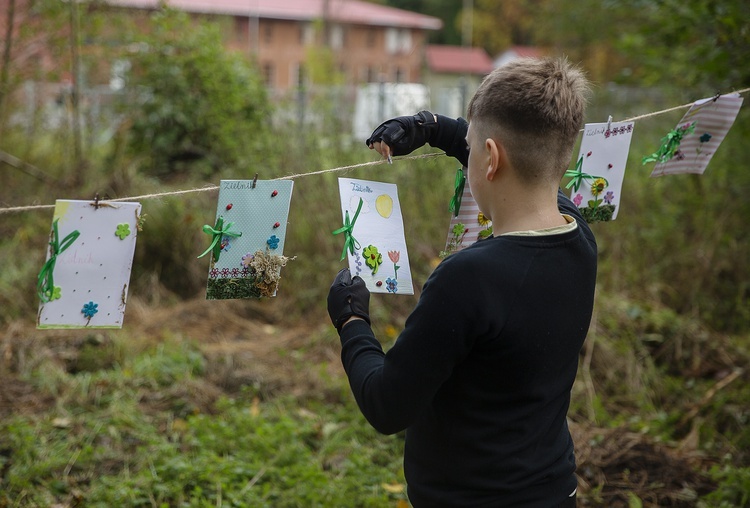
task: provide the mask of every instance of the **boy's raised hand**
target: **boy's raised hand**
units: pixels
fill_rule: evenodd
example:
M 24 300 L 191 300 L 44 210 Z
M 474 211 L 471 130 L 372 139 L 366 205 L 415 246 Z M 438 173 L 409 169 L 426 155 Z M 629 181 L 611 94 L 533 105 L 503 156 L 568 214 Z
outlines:
M 375 149 L 384 156 L 393 155 L 406 155 L 430 141 L 437 129 L 437 116 L 428 111 L 421 111 L 415 115 L 398 117 L 385 121 L 377 127 L 366 141 L 367 146 L 371 149 Z
M 398 117 L 385 121 L 377 127 L 366 141 L 368 148 L 377 150 L 384 158 L 393 155 L 406 155 L 427 143 L 436 148 L 444 150 L 446 154 L 457 159 L 464 167 L 468 166 L 468 146 L 466 142 L 468 123 L 462 118 L 455 119 L 432 113 L 428 111 L 421 111 L 415 115 Z
M 370 293 L 365 284 L 364 280 L 358 276 L 352 277 L 349 268 L 344 268 L 338 272 L 330 288 L 327 300 L 328 313 L 333 324 L 339 332 L 345 323 L 352 317 L 358 317 L 370 324 L 369 309 L 369 303 Z

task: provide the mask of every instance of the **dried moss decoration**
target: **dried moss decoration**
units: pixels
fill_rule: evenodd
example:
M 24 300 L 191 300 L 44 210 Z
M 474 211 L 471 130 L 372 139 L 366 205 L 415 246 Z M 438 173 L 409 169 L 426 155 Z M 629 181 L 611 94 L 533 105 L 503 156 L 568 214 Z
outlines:
M 227 273 L 220 276 L 213 275 L 208 279 L 206 299 L 245 299 L 250 298 L 273 297 L 277 290 L 280 278 L 281 268 L 285 266 L 289 260 L 296 259 L 283 256 L 270 254 L 259 250 L 255 252 L 251 259 L 243 259 L 243 264 L 246 268 L 242 272 L 242 276 L 227 277 L 229 270 L 225 269 Z
M 260 251 L 256 251 L 253 258 L 248 265 L 252 271 L 256 286 L 261 296 L 272 297 L 277 291 L 280 278 L 281 268 L 285 266 L 289 260 L 296 259 L 286 257 L 282 255 L 272 255 L 267 252 Z
M 581 208 L 579 211 L 587 223 L 604 222 L 611 220 L 615 209 L 615 205 L 608 204 L 605 204 L 594 207 Z
M 208 279 L 206 298 L 210 300 L 217 299 L 238 299 L 259 298 L 262 296 L 258 287 L 254 276 L 239 278 L 212 278 Z

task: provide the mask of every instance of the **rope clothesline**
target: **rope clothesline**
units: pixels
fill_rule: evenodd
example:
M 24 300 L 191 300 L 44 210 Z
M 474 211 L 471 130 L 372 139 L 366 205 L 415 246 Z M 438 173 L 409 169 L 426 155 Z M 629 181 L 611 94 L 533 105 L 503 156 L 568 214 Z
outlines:
M 216 185 L 207 185 L 202 187 L 175 191 L 171 191 L 119 198 L 102 200 L 102 202 L 135 201 L 202 192 L 213 191 L 220 188 Z M 292 180 L 300 177 L 318 175 L 327 173 L 348 171 L 362 167 L 373 166 L 388 163 L 389 160 L 382 159 L 373 161 L 315 171 L 284 176 L 271 179 L 272 180 Z M 622 120 L 622 122 L 630 122 L 656 116 L 670 112 L 687 108 L 693 105 L 695 101 L 682 105 L 640 115 Z M 25 211 L 55 208 L 55 204 L 50 205 L 32 205 L 0 208 L 0 215 Z M 434 152 L 425 154 L 397 157 L 392 160 L 408 160 L 429 158 L 443 156 L 445 152 Z M 750 92 L 750 87 L 729 93 L 740 94 Z
M 175 191 L 171 191 L 134 196 L 110 199 L 104 199 L 100 200 L 101 203 L 108 202 L 133 201 L 158 198 L 169 196 L 181 195 L 218 190 L 220 186 L 214 185 L 208 185 L 201 187 Z M 388 161 L 384 159 L 310 172 L 283 176 L 270 179 L 270 181 L 279 180 L 291 180 L 302 177 L 334 172 L 340 172 L 347 171 L 362 167 L 378 165 L 388 163 Z M 56 205 L 53 204 L 49 205 L 35 205 L 0 208 L 0 214 L 12 213 L 16 212 L 54 208 Z M 445 155 L 444 152 L 434 152 L 425 154 L 396 157 L 392 160 L 405 160 L 430 158 Z

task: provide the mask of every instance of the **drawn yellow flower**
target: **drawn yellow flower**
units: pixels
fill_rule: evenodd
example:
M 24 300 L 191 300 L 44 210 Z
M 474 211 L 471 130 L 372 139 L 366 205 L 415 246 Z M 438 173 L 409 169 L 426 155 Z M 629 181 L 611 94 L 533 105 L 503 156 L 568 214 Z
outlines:
M 489 225 L 491 221 L 481 212 L 480 211 L 477 218 L 477 222 L 478 222 L 480 226 L 485 227 Z

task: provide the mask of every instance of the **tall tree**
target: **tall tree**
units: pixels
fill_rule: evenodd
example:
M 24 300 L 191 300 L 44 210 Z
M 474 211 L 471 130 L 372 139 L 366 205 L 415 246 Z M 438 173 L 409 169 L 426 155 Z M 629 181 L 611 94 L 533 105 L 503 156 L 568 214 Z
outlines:
M 459 16 L 462 6 L 461 0 L 383 0 L 385 4 L 398 8 L 436 17 L 443 21 L 443 26 L 442 30 L 429 32 L 429 39 L 431 43 L 457 45 L 461 44 L 462 39 L 461 34 L 461 25 Z

